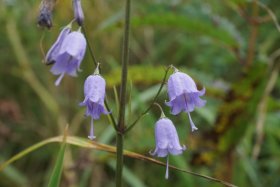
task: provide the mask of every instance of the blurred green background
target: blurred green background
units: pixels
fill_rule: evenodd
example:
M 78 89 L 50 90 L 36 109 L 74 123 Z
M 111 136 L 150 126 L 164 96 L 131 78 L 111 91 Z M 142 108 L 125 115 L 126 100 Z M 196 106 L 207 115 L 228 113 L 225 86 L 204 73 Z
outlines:
M 280 47 L 280 34 L 267 11 L 255 1 L 241 0 L 132 0 L 132 8 L 129 82 L 128 87 L 130 101 L 126 120 L 129 125 L 150 103 L 157 91 L 164 74 L 165 67 L 171 64 L 190 75 L 198 84 L 199 89 L 205 86 L 207 105 L 203 108 L 197 109 L 192 114 L 192 119 L 200 130 L 191 134 L 187 115 L 183 113 L 177 116 L 169 115 L 169 108 L 163 104 L 167 97 L 165 89 L 158 100 L 177 128 L 181 143 L 186 145 L 188 149 L 180 156 L 171 156 L 170 163 L 178 167 L 218 178 L 232 183 L 238 186 L 271 187 L 280 186 L 280 79 L 278 79 Z M 65 77 L 59 87 L 54 86 L 55 76 L 49 72 L 50 66 L 43 65 L 44 54 L 56 39 L 62 27 L 68 24 L 74 18 L 70 0 L 57 2 L 53 17 L 53 28 L 49 30 L 40 29 L 36 24 L 40 1 L 30 0 L 0 0 L 0 163 L 7 160 L 20 151 L 44 139 L 62 134 L 64 126 L 69 123 L 69 134 L 86 138 L 89 130 L 90 119 L 84 117 L 84 108 L 77 106 L 83 99 L 83 81 L 95 69 L 88 50 L 81 66 L 82 71 L 77 78 Z M 114 88 L 118 90 L 120 81 L 120 62 L 123 31 L 124 1 L 104 0 L 82 0 L 85 16 L 85 26 L 97 59 L 101 63 L 102 73 L 107 81 L 107 96 L 114 115 L 116 116 L 117 110 Z M 68 145 L 65 157 L 61 186 L 79 187 L 96 186 L 114 186 L 115 166 L 115 154 L 103 152 Z M 53 168 L 59 148 L 59 144 L 50 144 L 13 163 L 0 173 L 0 187 L 29 187 L 46 186 Z M 165 168 L 139 160 L 125 158 L 124 186 L 142 187 L 149 186 L 214 186 L 222 186 L 201 178 L 170 170 L 170 180 L 164 180 Z M 154 148 L 154 124 L 160 115 L 158 110 L 152 109 L 125 138 L 125 149 L 149 156 L 148 152 Z M 95 122 L 97 141 L 115 146 L 115 134 L 107 116 Z M 280 17 L 280 0 L 263 0 L 262 3 L 271 8 L 276 17 Z

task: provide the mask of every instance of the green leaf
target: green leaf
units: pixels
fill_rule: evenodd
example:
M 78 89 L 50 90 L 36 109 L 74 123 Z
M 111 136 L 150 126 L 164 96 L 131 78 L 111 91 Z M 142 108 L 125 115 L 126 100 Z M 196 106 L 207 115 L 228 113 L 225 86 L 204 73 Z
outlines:
M 234 47 L 232 48 L 239 47 L 239 45 L 235 38 L 229 32 L 222 28 L 220 28 L 216 26 L 209 22 L 197 18 L 189 17 L 172 13 L 168 13 L 164 12 L 166 13 L 154 13 L 146 15 L 142 17 L 136 17 L 132 19 L 132 25 L 136 27 L 138 26 L 147 25 L 160 26 L 172 29 L 172 30 L 177 29 L 181 29 L 192 34 L 197 34 L 206 36 L 214 40 L 227 46 Z
M 8 166 L 4 172 L 0 173 L 0 186 L 6 186 L 21 187 L 25 187 L 29 186 L 28 183 L 28 181 L 26 177 L 23 173 L 16 168 L 12 166 Z M 1 156 L 0 159 L 1 160 L 2 160 Z
M 67 131 L 68 127 L 66 127 L 64 134 L 63 140 L 59 151 L 57 159 L 55 164 L 54 169 L 51 175 L 49 182 L 48 187 L 59 187 L 61 177 L 63 168 L 64 155 L 66 148 Z
M 129 81 L 130 79 L 133 84 L 137 84 L 139 83 L 149 85 L 152 83 L 158 83 L 162 81 L 162 78 L 165 72 L 165 67 L 163 66 L 142 65 L 131 65 L 129 69 L 128 75 Z M 106 81 L 106 85 L 109 87 L 113 87 L 114 85 L 118 85 L 120 82 L 121 68 L 116 68 L 109 73 L 105 75 L 104 74 Z

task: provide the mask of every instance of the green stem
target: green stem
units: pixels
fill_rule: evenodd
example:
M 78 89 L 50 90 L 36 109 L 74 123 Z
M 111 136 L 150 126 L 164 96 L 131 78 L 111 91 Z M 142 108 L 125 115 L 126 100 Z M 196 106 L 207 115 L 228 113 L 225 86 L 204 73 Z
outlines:
M 7 39 L 8 39 L 10 43 L 18 63 L 20 70 L 20 75 L 30 86 L 42 101 L 50 112 L 56 117 L 59 112 L 59 105 L 58 105 L 56 100 L 50 93 L 47 88 L 44 87 L 36 76 L 31 65 L 29 57 L 26 52 L 26 49 L 21 41 L 22 41 L 22 38 L 20 38 L 20 34 L 16 22 L 12 16 L 10 16 L 5 23 L 6 23 L 6 27 Z M 6 12 L 5 8 L 4 10 L 4 14 Z
M 116 187 L 121 187 L 122 185 L 122 180 L 123 160 L 123 140 L 125 125 L 125 116 L 126 96 L 127 92 L 126 88 L 127 84 L 128 64 L 129 50 L 129 36 L 130 20 L 130 16 L 131 0 L 126 0 L 126 6 L 124 31 L 123 47 L 122 54 L 122 73 L 120 91 L 120 102 L 119 115 L 117 129 L 118 127 L 117 136 L 117 153 L 116 174 Z
M 117 145 L 116 149 L 117 157 L 117 161 L 116 165 L 117 163 L 116 172 L 116 187 L 121 187 L 122 185 L 122 178 L 123 162 L 123 134 L 117 133 L 116 141 Z
M 152 103 L 159 108 L 161 112 L 161 114 L 160 118 L 165 118 L 166 117 L 161 106 L 157 103 L 155 102 L 156 103 Z
M 174 67 L 171 64 L 170 67 L 169 65 L 167 69 L 166 69 L 164 77 L 161 83 L 161 85 L 156 95 L 148 108 L 139 116 L 138 117 L 130 126 L 129 124 L 129 127 L 125 129 L 125 133 L 131 130 L 138 122 L 143 116 L 147 114 L 152 107 L 153 105 L 156 101 L 163 88 L 163 87 L 165 84 L 168 73 L 168 71 L 172 68 Z
M 254 20 L 258 17 L 259 13 L 259 7 L 257 3 L 259 1 L 255 0 L 254 0 L 252 6 L 252 13 L 251 17 L 253 21 L 254 22 L 250 22 L 251 25 L 250 30 L 250 36 L 248 44 L 248 49 L 246 63 L 247 68 L 249 68 L 253 63 L 255 57 L 256 49 L 256 45 L 258 33 L 259 24 Z
M 93 52 L 93 49 L 91 45 L 90 44 L 88 36 L 86 30 L 84 26 L 82 26 L 82 30 L 85 36 L 88 48 L 92 59 L 95 65 L 95 68 L 98 64 L 98 63 Z
M 119 115 L 118 128 L 120 132 L 123 132 L 125 124 L 124 124 L 126 101 L 126 97 L 127 89 L 126 91 L 127 82 L 128 66 L 129 40 L 129 36 L 130 16 L 130 0 L 126 0 L 126 14 L 125 19 L 124 38 L 123 42 L 122 59 L 122 73 L 120 89 L 120 106 Z
M 109 115 L 110 120 L 113 125 L 115 130 L 117 131 L 117 124 L 112 112 L 110 109 L 109 105 L 108 104 L 107 99 L 105 99 L 104 103 L 107 110 L 108 111 L 110 112 Z

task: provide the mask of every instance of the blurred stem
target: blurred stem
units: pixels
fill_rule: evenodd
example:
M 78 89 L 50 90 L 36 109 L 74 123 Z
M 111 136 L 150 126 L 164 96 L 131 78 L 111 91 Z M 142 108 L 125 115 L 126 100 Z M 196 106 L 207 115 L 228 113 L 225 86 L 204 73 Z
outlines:
M 86 30 L 84 26 L 82 26 L 82 30 L 85 36 L 87 44 L 90 54 L 91 57 L 94 63 L 96 69 L 96 67 L 97 67 L 99 63 L 98 63 L 94 54 L 92 46 L 90 45 L 89 38 L 87 34 Z M 117 130 L 117 124 L 112 112 L 109 111 L 111 111 L 111 110 L 108 103 L 106 97 L 104 103 L 107 110 L 108 111 L 110 112 L 109 115 L 109 119 L 110 121 L 113 125 L 115 130 Z M 100 66 L 99 69 L 100 71 Z
M 252 18 L 250 23 L 251 25 L 249 42 L 248 46 L 248 50 L 246 62 L 246 66 L 247 68 L 251 66 L 253 62 L 255 56 L 256 44 L 256 43 L 258 32 L 259 23 L 256 20 L 257 17 L 259 13 L 259 7 L 257 1 L 258 0 L 254 0 L 252 4 L 252 13 L 251 18 Z
M 258 107 L 257 111 L 258 111 L 256 127 L 256 142 L 253 148 L 253 152 L 252 157 L 255 161 L 257 159 L 261 150 L 261 146 L 263 142 L 264 132 L 264 125 L 266 117 L 267 109 L 267 103 L 270 95 L 277 81 L 279 75 L 280 63 L 276 64 L 271 73 L 263 95 Z
M 257 1 L 257 4 L 261 7 L 266 10 L 273 22 L 274 22 L 275 26 L 280 33 L 280 26 L 278 22 L 277 17 L 270 8 L 266 6 L 266 5 L 259 1 Z
M 58 115 L 59 107 L 56 101 L 55 102 L 55 98 L 50 95 L 48 90 L 39 82 L 30 65 L 28 57 L 26 54 L 25 49 L 21 42 L 20 35 L 18 32 L 19 30 L 16 25 L 16 23 L 14 19 L 10 17 L 8 21 L 7 19 L 6 25 L 6 29 L 7 35 L 13 49 L 19 65 L 22 75 L 24 79 L 35 92 L 39 97 L 48 109 L 53 115 L 53 116 L 57 116 Z
M 127 132 L 131 130 L 138 122 L 143 116 L 147 114 L 152 107 L 153 105 L 156 101 L 163 88 L 163 87 L 165 84 L 168 73 L 171 68 L 173 68 L 173 67 L 171 64 L 170 67 L 169 65 L 167 69 L 166 69 L 164 77 L 161 83 L 161 85 L 158 91 L 150 105 L 144 112 L 141 112 L 143 113 L 139 116 L 138 117 L 130 126 L 129 124 L 129 127 L 125 129 L 125 132 Z
M 121 187 L 122 185 L 122 180 L 123 160 L 123 140 L 125 125 L 125 112 L 127 89 L 126 91 L 127 81 L 128 68 L 129 46 L 129 39 L 130 19 L 130 14 L 131 2 L 130 0 L 126 0 L 125 15 L 124 36 L 123 42 L 122 61 L 122 73 L 120 89 L 120 102 L 119 115 L 117 129 L 118 127 L 117 136 L 117 153 L 116 174 L 116 187 Z

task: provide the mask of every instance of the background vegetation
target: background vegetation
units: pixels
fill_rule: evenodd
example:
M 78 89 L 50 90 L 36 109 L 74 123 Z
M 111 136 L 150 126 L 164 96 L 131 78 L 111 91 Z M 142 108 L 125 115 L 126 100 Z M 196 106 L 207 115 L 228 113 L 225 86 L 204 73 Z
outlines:
M 273 187 L 280 186 L 280 106 L 279 51 L 280 34 L 267 10 L 256 1 L 242 0 L 142 0 L 132 2 L 132 12 L 129 81 L 130 103 L 128 109 L 127 122 L 132 122 L 148 105 L 156 93 L 164 74 L 164 68 L 171 64 L 192 76 L 201 88 L 206 87 L 206 106 L 192 113 L 193 120 L 199 128 L 198 132 L 190 133 L 187 115 L 169 116 L 174 122 L 178 131 L 181 143 L 189 147 L 182 156 L 170 157 L 170 164 L 227 181 L 239 186 L 269 186 Z M 40 2 L 33 0 L 1 0 L 0 6 L 0 164 L 27 147 L 48 138 L 63 134 L 64 127 L 68 122 L 70 135 L 86 137 L 89 129 L 90 119 L 83 116 L 85 110 L 77 106 L 83 99 L 83 83 L 86 77 L 93 72 L 94 67 L 88 51 L 81 67 L 82 71 L 77 78 L 65 77 L 60 87 L 54 87 L 55 77 L 49 72 L 50 68 L 42 63 L 43 55 L 56 39 L 61 28 L 67 24 L 74 17 L 70 1 L 58 1 L 53 16 L 54 27 L 47 31 L 35 26 Z M 107 81 L 107 96 L 113 112 L 117 115 L 114 88 L 118 89 L 120 81 L 120 61 L 123 30 L 124 2 L 109 0 L 82 0 L 85 16 L 85 26 L 97 58 L 102 64 L 102 73 Z M 114 186 L 115 154 L 67 145 L 65 155 L 61 186 Z M 0 173 L 0 187 L 46 186 L 54 166 L 60 144 L 49 144 L 10 165 Z M 169 180 L 164 179 L 165 168 L 146 162 L 125 157 L 125 186 L 143 187 L 148 186 L 222 186 L 204 179 L 175 171 L 171 171 Z M 142 119 L 139 123 L 125 138 L 125 149 L 146 155 L 154 146 L 154 123 L 159 117 L 158 111 L 154 110 Z M 115 134 L 107 117 L 103 116 L 95 125 L 97 142 L 115 145 Z M 280 17 L 280 0 L 263 0 L 262 3 L 271 8 L 276 17 Z M 163 90 L 159 100 L 163 103 L 168 97 Z M 163 107 L 168 115 L 169 107 Z

